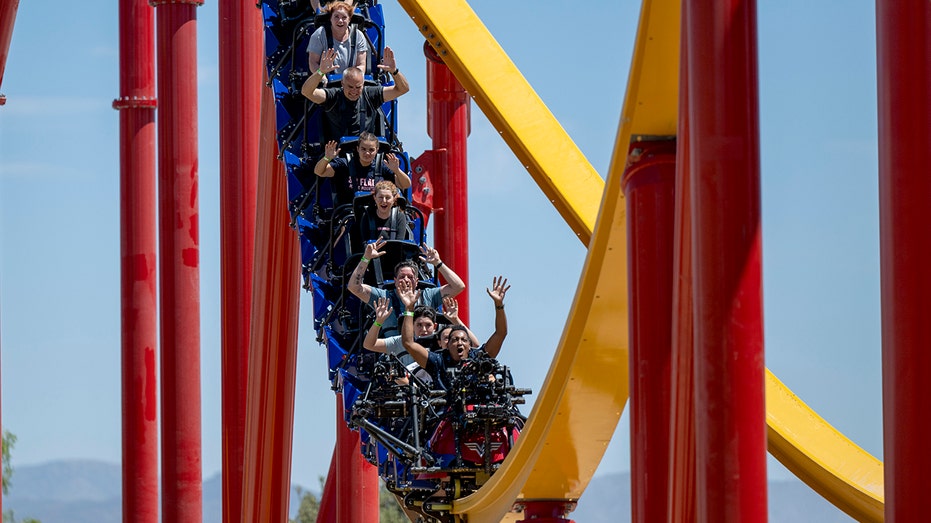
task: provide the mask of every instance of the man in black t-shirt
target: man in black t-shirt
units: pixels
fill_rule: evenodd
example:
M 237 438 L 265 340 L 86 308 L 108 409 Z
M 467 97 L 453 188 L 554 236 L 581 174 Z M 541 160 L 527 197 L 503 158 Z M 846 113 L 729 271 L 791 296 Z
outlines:
M 378 124 L 379 118 L 378 110 L 383 103 L 392 101 L 411 90 L 407 80 L 397 67 L 393 51 L 386 46 L 381 63 L 378 68 L 392 75 L 395 84 L 390 86 L 364 86 L 364 74 L 355 67 L 347 68 L 343 73 L 340 88 L 320 88 L 319 85 L 325 75 L 335 70 L 336 51 L 332 48 L 324 51 L 319 67 L 305 82 L 301 90 L 302 94 L 324 110 L 323 129 L 323 140 L 337 140 L 345 136 L 355 136 L 365 131 L 382 134 Z

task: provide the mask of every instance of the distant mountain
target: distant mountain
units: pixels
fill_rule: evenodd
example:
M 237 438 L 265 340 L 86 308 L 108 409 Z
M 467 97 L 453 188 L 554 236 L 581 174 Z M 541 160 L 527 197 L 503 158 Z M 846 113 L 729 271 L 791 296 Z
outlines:
M 43 523 L 121 523 L 121 467 L 115 464 L 86 460 L 66 460 L 31 466 L 19 466 L 15 468 L 9 495 L 3 498 L 3 511 L 12 509 L 18 520 L 27 517 L 37 518 Z M 220 474 L 216 474 L 203 482 L 203 523 L 222 523 L 222 483 Z M 296 514 L 298 501 L 293 493 L 289 513 Z
M 3 510 L 13 509 L 17 518 L 34 517 L 45 523 L 121 523 L 121 494 L 120 469 L 118 465 L 86 460 L 55 461 L 41 465 L 16 467 L 10 495 L 3 498 Z M 834 507 L 798 480 L 770 481 L 768 496 L 770 523 L 816 523 L 849 522 L 853 520 Z M 596 477 L 587 488 L 576 510 L 568 516 L 579 523 L 615 523 L 629 521 L 630 507 L 630 476 L 627 472 Z M 221 479 L 219 474 L 205 480 L 203 491 L 203 523 L 221 523 Z M 292 490 L 290 514 L 296 513 L 298 501 Z

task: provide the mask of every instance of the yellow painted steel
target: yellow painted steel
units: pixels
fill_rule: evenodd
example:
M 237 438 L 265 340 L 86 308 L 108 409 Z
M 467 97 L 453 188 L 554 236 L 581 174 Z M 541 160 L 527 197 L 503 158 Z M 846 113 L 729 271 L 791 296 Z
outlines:
M 399 0 L 400 4 L 496 128 L 512 150 L 575 233 L 591 235 L 605 183 L 469 6 L 465 0 Z
M 588 484 L 609 441 L 627 398 L 627 296 L 626 219 L 620 185 L 631 137 L 675 136 L 677 121 L 679 27 L 679 2 L 675 0 L 644 0 L 624 106 L 607 184 L 604 183 L 464 0 L 399 0 L 425 37 L 433 45 L 583 243 L 590 248 L 573 306 L 546 380 L 519 440 L 501 469 L 478 492 L 455 503 L 453 512 L 468 515 L 470 523 L 501 521 L 517 498 L 577 501 Z M 770 452 L 806 483 L 852 517 L 862 521 L 883 521 L 883 464 L 844 437 L 797 398 L 768 370 L 766 377 L 768 439 Z
M 766 398 L 769 452 L 800 478 L 830 502 L 859 521 L 883 521 L 884 497 L 884 475 L 882 462 L 859 447 L 830 425 L 789 390 L 777 377 L 767 370 L 766 377 Z

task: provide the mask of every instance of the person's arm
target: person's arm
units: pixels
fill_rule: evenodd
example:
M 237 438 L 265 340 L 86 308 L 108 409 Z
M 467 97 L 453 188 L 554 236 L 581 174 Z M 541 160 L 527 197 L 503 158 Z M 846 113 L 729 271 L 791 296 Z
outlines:
M 507 283 L 507 279 L 502 276 L 493 279 L 493 288 L 490 290 L 486 288 L 486 291 L 493 301 L 495 306 L 495 331 L 489 338 L 485 345 L 485 352 L 493 358 L 496 358 L 500 351 L 507 334 L 507 321 L 504 306 L 504 298 L 510 287 Z
M 336 51 L 332 48 L 324 51 L 321 57 L 319 65 L 316 69 L 311 71 L 311 74 L 302 86 L 301 91 L 303 95 L 316 104 L 322 104 L 326 99 L 326 92 L 319 85 L 325 75 L 336 69 L 334 62 L 336 58 Z
M 336 158 L 340 151 L 337 143 L 335 140 L 331 140 L 325 144 L 325 153 L 315 165 L 314 172 L 318 177 L 334 177 L 335 171 L 331 165 L 330 162 Z
M 378 65 L 379 69 L 383 70 L 391 74 L 394 80 L 394 85 L 383 88 L 383 102 L 389 102 L 396 99 L 409 91 L 410 87 L 408 82 L 404 76 L 399 70 L 397 66 L 393 51 L 390 47 L 385 47 L 382 60 L 382 64 Z
M 368 303 L 371 297 L 372 288 L 363 282 L 364 275 L 368 267 L 369 261 L 382 256 L 386 253 L 378 250 L 386 244 L 386 241 L 380 237 L 376 242 L 367 244 L 365 253 L 351 275 L 350 280 L 347 286 L 348 290 L 357 297 L 364 303 Z
M 464 323 L 458 315 L 458 303 L 456 299 L 450 296 L 443 297 L 443 314 L 451 321 L 452 325 L 458 325 L 464 327 L 470 339 L 470 343 L 472 347 L 477 347 L 481 344 L 476 336 Z
M 393 153 L 389 153 L 384 156 L 383 162 L 392 172 L 395 178 L 394 183 L 399 189 L 404 190 L 411 186 L 411 180 L 407 173 L 400 169 L 400 159 Z
M 321 57 L 321 53 L 312 52 L 308 52 L 308 71 L 313 72 L 317 71 L 320 67 Z
M 393 313 L 393 309 L 390 305 L 390 301 L 386 298 L 381 298 L 376 301 L 375 312 L 375 319 L 372 325 L 368 331 L 363 342 L 363 347 L 371 352 L 385 353 L 388 348 L 384 339 L 379 337 L 380 330 L 383 323 Z
M 422 258 L 428 263 L 432 264 L 439 273 L 443 276 L 447 283 L 441 286 L 441 294 L 443 297 L 450 296 L 457 296 L 465 289 L 465 285 L 461 278 L 451 269 L 443 263 L 436 249 L 423 244 L 421 247 Z
M 419 293 L 415 291 L 407 281 L 399 281 L 395 291 L 399 299 L 405 307 L 405 312 L 399 316 L 402 344 L 407 351 L 413 358 L 417 364 L 426 370 L 429 357 L 429 350 L 419 343 L 414 340 L 413 327 L 413 312 L 419 297 Z
M 355 63 L 355 67 L 361 71 L 363 75 L 366 73 L 367 57 L 368 51 L 359 51 L 357 55 Z

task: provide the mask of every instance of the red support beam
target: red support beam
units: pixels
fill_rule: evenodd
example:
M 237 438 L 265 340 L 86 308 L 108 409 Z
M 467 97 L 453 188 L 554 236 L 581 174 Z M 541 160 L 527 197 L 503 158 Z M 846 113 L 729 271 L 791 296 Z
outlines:
M 336 514 L 337 506 L 337 498 L 338 489 L 336 485 L 337 479 L 338 455 L 338 442 L 334 447 L 330 464 L 321 495 L 319 505 L 316 523 L 338 523 Z
M 202 471 L 200 380 L 200 322 L 197 107 L 196 9 L 202 2 L 193 0 L 156 0 L 152 2 L 157 16 L 158 116 L 159 160 L 158 164 L 161 321 L 162 497 L 162 521 L 200 522 L 202 518 Z
M 928 272 L 931 261 L 931 225 L 928 221 L 928 208 L 931 203 L 931 63 L 931 3 L 923 0 L 878 0 L 877 5 L 877 48 L 881 289 L 882 317 L 883 407 L 885 474 L 885 520 L 891 523 L 922 520 L 926 515 L 925 497 L 931 486 L 927 472 L 931 466 L 931 449 L 924 443 L 931 426 L 926 412 L 931 395 L 926 376 L 931 367 L 931 324 L 927 321 L 931 312 L 931 277 Z
M 696 521 L 695 477 L 696 473 L 695 454 L 695 398 L 694 391 L 693 294 L 690 173 L 689 168 L 689 147 L 690 143 L 687 63 L 689 53 L 687 43 L 687 27 L 683 23 L 680 36 L 680 62 L 677 141 L 677 157 L 675 191 L 675 212 L 673 277 L 675 282 L 673 293 L 672 357 L 670 411 L 670 440 L 668 511 L 668 522 Z M 683 2 L 681 19 L 685 21 L 687 2 Z
M 695 349 L 697 521 L 731 522 L 766 521 L 766 426 L 765 421 L 761 259 L 759 139 L 756 9 L 754 0 L 719 0 L 715 2 L 688 0 L 685 23 L 688 41 L 688 83 L 690 139 L 689 166 L 691 176 L 695 328 Z
M 248 371 L 243 481 L 243 499 L 242 522 L 287 522 L 292 449 L 296 374 L 299 295 L 300 255 L 297 235 L 288 226 L 286 177 L 283 164 L 277 159 L 274 97 L 269 89 L 263 89 L 260 122 L 259 177 L 257 188 L 256 228 L 251 338 Z
M 229 0 L 222 0 L 218 3 L 219 15 L 219 76 L 222 80 L 219 92 L 221 256 L 221 309 L 222 427 L 222 518 L 225 523 L 242 522 L 243 453 L 245 432 L 246 394 L 252 299 L 252 284 L 258 163 L 259 124 L 264 60 L 261 11 L 252 3 Z
M 156 232 L 156 164 L 154 12 L 146 0 L 121 0 L 119 4 L 120 34 L 120 97 L 112 103 L 120 112 L 120 234 L 121 256 L 121 378 L 122 428 L 122 494 L 124 523 L 158 523 L 158 497 L 157 366 L 158 322 Z
M 658 140 L 633 143 L 622 182 L 626 203 L 628 231 L 630 320 L 630 402 L 632 522 L 666 521 L 669 464 L 670 382 L 672 325 L 674 202 L 676 140 Z
M 336 423 L 337 430 L 336 443 L 337 466 L 336 471 L 336 522 L 379 523 L 379 479 L 376 468 L 365 460 L 361 452 L 360 432 L 350 430 L 345 421 L 345 413 L 342 394 L 337 394 Z
M 0 87 L 2 87 L 2 81 L 4 76 L 5 68 L 12 37 L 12 33 L 18 8 L 19 0 L 0 0 Z M 0 105 L 5 104 L 5 97 L 0 93 Z
M 431 177 L 435 190 L 434 201 L 434 244 L 446 264 L 454 270 L 468 286 L 469 281 L 468 236 L 468 207 L 467 140 L 470 130 L 470 97 L 449 69 L 439 58 L 429 44 L 425 43 L 424 48 L 427 59 L 427 88 L 428 132 L 432 139 L 434 151 L 446 150 L 445 172 L 439 169 L 444 163 L 440 161 Z M 467 325 L 469 321 L 469 300 L 467 292 L 457 296 L 460 317 Z

